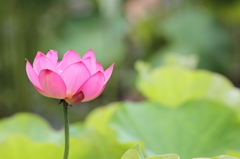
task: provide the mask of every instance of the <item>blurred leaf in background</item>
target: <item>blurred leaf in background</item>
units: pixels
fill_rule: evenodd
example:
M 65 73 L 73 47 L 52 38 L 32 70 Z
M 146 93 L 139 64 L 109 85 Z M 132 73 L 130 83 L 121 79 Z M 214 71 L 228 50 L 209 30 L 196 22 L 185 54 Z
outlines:
M 0 146 L 1 148 L 0 153 L 0 157 L 6 159 L 23 159 L 48 158 L 50 159 L 61 158 L 63 150 L 63 130 L 56 131 L 49 127 L 49 126 L 44 119 L 32 114 L 26 113 L 20 113 L 15 115 L 4 120 L 0 121 Z M 79 158 L 90 159 L 95 158 L 104 159 L 113 158 L 118 159 L 129 147 L 133 143 L 125 144 L 121 144 L 116 141 L 116 138 L 112 138 L 112 135 L 103 135 L 99 132 L 91 128 L 84 124 L 80 123 L 76 123 L 70 127 L 71 140 L 70 159 L 75 159 Z
M 213 16 L 203 7 L 189 6 L 185 6 L 184 8 L 176 11 L 163 19 L 159 20 L 159 34 L 165 38 L 169 42 L 166 46 L 161 48 L 157 51 L 156 55 L 152 57 L 150 61 L 157 65 L 157 64 L 161 58 L 159 58 L 161 54 L 166 53 L 175 53 L 187 55 L 192 54 L 197 54 L 200 58 L 198 67 L 222 72 L 226 70 L 229 60 L 229 56 L 227 50 L 229 47 L 229 38 L 226 32 L 223 28 L 219 26 Z
M 193 71 L 177 66 L 158 67 L 150 71 L 145 64 L 140 61 L 136 63 L 136 67 L 140 74 L 140 75 L 137 81 L 137 86 L 140 92 L 150 100 L 157 103 L 164 104 L 170 107 L 175 107 L 179 106 L 189 100 L 200 99 L 204 98 L 213 100 L 217 101 L 230 102 L 234 103 L 234 100 L 229 101 L 228 99 L 227 93 L 232 92 L 233 86 L 231 82 L 220 74 L 214 74 L 208 71 L 201 70 Z M 235 105 L 240 104 L 238 99 L 238 103 L 235 103 Z

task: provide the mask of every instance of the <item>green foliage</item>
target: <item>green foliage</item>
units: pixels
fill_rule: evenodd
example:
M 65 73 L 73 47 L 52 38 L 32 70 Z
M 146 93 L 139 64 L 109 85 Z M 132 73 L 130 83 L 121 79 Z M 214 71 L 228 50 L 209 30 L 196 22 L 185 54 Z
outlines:
M 147 155 L 151 155 L 171 153 L 175 153 L 179 155 L 183 158 L 188 158 L 206 156 L 215 156 L 224 153 L 228 150 L 236 148 L 239 146 L 240 141 L 238 137 L 240 133 L 240 124 L 236 122 L 237 120 L 237 116 L 232 109 L 220 104 L 206 100 L 199 101 L 197 100 L 183 104 L 177 109 L 167 108 L 161 105 L 147 102 L 136 103 L 130 102 L 126 102 L 122 108 L 116 112 L 115 116 L 112 118 L 111 123 L 113 127 L 118 133 L 119 142 L 124 142 L 140 140 L 145 144 L 145 150 Z
M 238 112 L 240 104 L 239 101 L 239 90 L 233 87 L 231 83 L 223 76 L 206 71 L 199 70 L 194 71 L 174 66 L 166 67 L 159 67 L 150 71 L 148 65 L 140 62 L 135 66 L 140 73 L 137 84 L 138 88 L 141 92 L 149 101 L 141 102 L 137 103 L 133 102 L 125 102 L 123 106 L 116 112 L 111 121 L 111 124 L 118 134 L 118 138 L 122 142 L 134 141 L 138 140 L 143 142 L 145 146 L 146 155 L 151 155 L 171 153 L 177 153 L 183 158 L 188 158 L 206 156 L 216 156 L 225 153 L 229 150 L 239 150 L 240 141 L 238 137 L 240 133 L 239 117 Z M 234 96 L 232 92 L 237 92 Z
M 136 65 L 138 71 L 139 71 L 140 75 L 137 82 L 137 87 L 141 93 L 151 101 L 164 105 L 168 107 L 177 107 L 186 102 L 190 100 L 201 99 L 209 99 L 220 102 L 227 103 L 230 105 L 234 105 L 239 104 L 238 100 L 235 104 L 234 101 L 229 101 L 228 93 L 233 92 L 233 86 L 230 81 L 226 79 L 226 78 L 219 74 L 214 74 L 208 71 L 200 70 L 194 71 L 175 66 L 169 67 L 158 67 L 148 72 L 149 66 L 144 66 L 147 65 L 139 61 Z
M 71 141 L 70 150 L 70 159 L 91 159 L 95 158 L 102 159 L 119 159 L 122 155 L 122 159 L 171 159 L 188 158 L 208 156 L 220 156 L 213 159 L 235 159 L 234 157 L 218 155 L 227 154 L 238 157 L 240 149 L 240 125 L 239 121 L 240 93 L 226 78 L 221 75 L 201 70 L 194 71 L 175 66 L 161 67 L 150 70 L 150 65 L 138 61 L 136 66 L 139 73 L 137 83 L 137 87 L 147 100 L 140 102 L 123 102 L 113 103 L 107 106 L 96 109 L 87 117 L 84 123 L 75 123 L 70 126 Z M 20 113 L 0 121 L 0 157 L 6 159 L 20 159 L 61 158 L 63 150 L 63 131 L 54 131 L 45 120 L 38 116 L 28 113 Z M 139 145 L 133 146 L 130 150 L 126 150 L 137 142 L 140 143 L 144 151 L 142 152 Z
M 221 156 L 212 158 L 213 159 L 238 159 L 238 158 L 224 155 Z
M 6 118 L 0 121 L 0 141 L 1 141 L 10 136 L 15 134 L 20 135 L 25 135 L 30 139 L 34 141 L 42 141 L 59 143 L 59 141 L 61 141 L 59 137 L 59 132 L 53 130 L 50 126 L 45 120 L 38 116 L 28 113 L 18 113 L 9 118 Z
M 234 156 L 238 158 L 240 158 L 240 151 L 230 151 L 226 153 L 228 154 L 226 155 Z
M 1 136 L 0 145 L 0 158 L 9 159 L 36 159 L 40 158 L 53 159 L 62 158 L 63 148 L 61 145 L 63 144 L 63 131 L 54 131 L 45 120 L 35 115 L 27 113 L 19 113 L 9 118 L 5 119 L 0 122 L 0 138 Z M 102 159 L 106 159 L 110 158 L 115 159 L 119 159 L 129 146 L 128 144 L 121 144 L 112 139 L 107 136 L 103 136 L 92 128 L 86 126 L 80 123 L 75 124 L 71 125 L 70 130 L 71 136 L 70 155 L 70 159 L 76 159 L 80 158 L 89 159 L 97 158 Z
M 162 48 L 162 47 L 158 50 L 154 56 L 152 56 L 150 61 L 154 63 L 155 65 L 160 63 L 161 58 L 162 53 L 176 53 L 185 55 L 194 54 L 199 57 L 199 67 L 212 70 L 218 70 L 223 71 L 227 67 L 229 61 L 229 57 L 226 51 L 229 45 L 229 37 L 222 27 L 217 24 L 212 15 L 203 8 L 189 5 L 184 8 L 185 9 L 174 11 L 174 14 L 171 14 L 160 21 L 159 29 L 160 35 L 167 39 L 169 43 Z
M 121 159 L 144 159 L 144 157 L 139 145 L 140 144 L 137 144 L 132 147 L 126 152 L 125 153 L 122 157 Z
M 224 155 L 222 155 L 217 157 L 211 158 L 193 158 L 196 159 L 238 159 L 238 158 L 230 156 Z
M 145 157 L 144 157 L 139 145 L 140 144 L 137 144 L 135 145 L 126 152 L 125 153 L 122 157 L 121 159 L 145 159 Z M 179 156 L 175 154 L 165 154 L 167 155 L 162 155 L 154 156 L 146 158 L 147 159 L 179 159 Z
M 175 1 L 160 4 L 154 3 L 148 8 L 146 4 L 141 2 L 129 3 L 134 1 L 111 0 L 69 1 L 64 2 L 52 0 L 35 1 L 27 0 L 25 4 L 18 0 L 1 1 L 2 16 L 0 44 L 2 55 L 0 59 L 0 104 L 2 108 L 0 115 L 5 116 L 20 111 L 31 111 L 46 115 L 50 120 L 61 116 L 57 114 L 58 107 L 48 107 L 56 101 L 40 96 L 29 83 L 25 74 L 25 66 L 23 62 L 26 57 L 32 62 L 36 52 L 36 48 L 44 52 L 49 49 L 57 49 L 61 55 L 69 49 L 73 49 L 82 54 L 89 49 L 93 49 L 97 55 L 97 59 L 104 64 L 105 68 L 114 61 L 121 70 L 118 76 L 112 77 L 108 87 L 101 97 L 93 102 L 99 104 L 131 95 L 128 87 L 133 73 L 131 71 L 133 61 L 140 58 L 148 58 L 157 65 L 162 58 L 163 53 L 174 53 L 166 56 L 170 63 L 179 63 L 178 58 L 169 56 L 179 53 L 184 56 L 190 56 L 181 63 L 191 63 L 191 54 L 199 58 L 201 68 L 206 68 L 224 72 L 235 81 L 239 81 L 239 26 L 240 4 L 239 0 L 187 1 Z M 150 67 L 146 64 L 138 64 L 139 75 L 136 88 L 146 97 L 146 102 L 124 102 L 116 103 L 95 110 L 89 115 L 84 123 L 78 123 L 71 125 L 71 148 L 70 159 L 77 159 L 81 158 L 88 159 L 96 158 L 101 159 L 117 159 L 136 141 L 143 145 L 145 154 L 149 156 L 161 153 L 177 153 L 182 157 L 216 156 L 225 153 L 239 158 L 239 133 L 240 91 L 221 75 L 202 70 L 194 71 L 173 66 L 159 68 L 149 71 Z M 40 117 L 29 113 L 20 113 L 0 121 L 0 158 L 7 159 L 20 159 L 61 158 L 62 152 L 63 132 L 53 130 L 47 122 Z M 127 152 L 134 157 L 141 158 L 139 149 L 132 148 Z M 71 114 L 72 119 L 83 119 L 82 110 L 78 108 L 78 112 Z M 220 156 L 219 159 L 233 158 L 226 156 Z M 138 18 L 128 18 L 135 14 Z M 161 156 L 154 156 L 148 158 L 158 158 Z M 34 91 L 34 96 L 29 97 Z M 231 55 L 232 61 L 228 61 Z M 168 155 L 162 155 L 163 159 Z M 193 60 L 194 66 L 197 62 Z M 43 112 L 46 107 L 47 112 Z
M 124 30 L 124 21 L 120 20 L 116 23 L 112 24 L 106 24 L 104 20 L 99 16 L 93 17 L 79 21 L 72 20 L 65 24 L 63 32 L 64 38 L 58 39 L 50 39 L 47 37 L 43 37 L 43 46 L 48 46 L 49 48 L 51 43 L 53 48 L 57 48 L 61 57 L 67 50 L 65 49 L 70 47 L 69 46 L 80 54 L 81 56 L 86 53 L 89 49 L 93 49 L 98 61 L 102 63 L 104 67 L 110 66 L 113 62 L 117 63 L 122 61 L 125 55 L 125 47 L 123 42 Z
M 224 48 L 222 47 L 226 44 L 227 38 L 225 33 L 220 29 L 220 27 L 215 24 L 213 18 L 208 12 L 201 8 L 192 6 L 187 6 L 184 11 L 177 12 L 168 18 L 163 22 L 162 28 L 162 32 L 167 38 L 171 40 L 171 44 L 169 48 L 169 51 L 179 52 L 185 54 L 195 53 L 202 54 L 214 53 L 218 47 Z
M 142 159 L 146 158 L 144 157 L 140 148 L 139 144 L 137 144 L 135 145 L 126 152 L 125 153 L 122 157 L 121 159 Z M 178 155 L 174 154 L 165 154 L 167 155 L 162 155 L 152 156 L 145 159 L 180 159 L 180 157 Z M 238 158 L 230 156 L 222 155 L 217 157 L 211 158 L 193 158 L 196 159 L 238 159 Z
M 55 144 L 43 142 L 35 142 L 30 140 L 27 136 L 17 135 L 10 135 L 5 141 L 0 143 L 0 157 L 4 159 L 50 159 L 61 158 L 62 156 L 63 149 L 55 145 Z

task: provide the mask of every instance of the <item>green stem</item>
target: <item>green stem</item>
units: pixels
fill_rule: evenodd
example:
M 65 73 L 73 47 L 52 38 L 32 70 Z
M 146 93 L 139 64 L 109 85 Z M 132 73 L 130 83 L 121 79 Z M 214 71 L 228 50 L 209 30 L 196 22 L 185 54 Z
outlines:
M 63 106 L 64 120 L 65 136 L 65 144 L 64 155 L 63 159 L 68 159 L 69 149 L 69 126 L 68 111 L 68 104 L 65 100 L 61 101 L 63 102 Z

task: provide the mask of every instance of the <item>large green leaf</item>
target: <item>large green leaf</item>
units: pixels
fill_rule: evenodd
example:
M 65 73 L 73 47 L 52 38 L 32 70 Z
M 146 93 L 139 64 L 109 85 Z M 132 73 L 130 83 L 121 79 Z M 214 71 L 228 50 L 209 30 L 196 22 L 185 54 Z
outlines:
M 231 151 L 227 152 L 227 155 L 234 156 L 240 158 L 240 151 Z
M 19 113 L 0 121 L 0 147 L 1 149 L 0 154 L 0 158 L 9 159 L 15 159 L 13 158 L 22 159 L 38 159 L 34 156 L 39 156 L 39 158 L 62 158 L 56 156 L 62 156 L 63 150 L 62 145 L 63 147 L 63 142 L 64 134 L 62 130 L 58 131 L 53 130 L 47 122 L 42 118 L 36 115 L 28 113 Z M 84 126 L 88 124 L 76 123 L 71 125 L 70 126 L 70 133 L 71 137 L 70 148 L 70 159 L 80 159 L 78 158 L 89 159 L 95 158 L 102 159 L 119 159 L 125 151 L 129 148 L 129 144 L 122 144 L 118 143 L 112 130 L 101 135 L 101 131 L 98 131 L 91 126 Z M 102 112 L 105 117 L 112 111 L 106 112 L 107 113 Z M 15 153 L 13 154 L 6 150 L 10 150 Z M 91 117 L 94 118 L 100 118 L 101 116 Z M 97 125 L 98 120 L 96 120 L 96 123 L 91 125 Z M 104 122 L 101 123 L 104 125 Z
M 85 128 L 92 131 L 93 132 L 99 136 L 99 140 L 98 149 L 103 151 L 101 152 L 105 154 L 104 159 L 109 159 L 107 158 L 115 159 L 119 159 L 122 155 L 133 143 L 134 142 L 123 143 L 119 143 L 117 140 L 115 131 L 111 128 L 109 126 L 109 121 L 117 110 L 121 107 L 121 103 L 112 103 L 105 107 L 101 107 L 96 109 L 88 115 L 88 116 L 85 122 Z M 91 137 L 91 144 L 95 144 L 97 140 Z M 95 158 L 99 158 L 100 154 L 96 153 L 94 154 L 96 154 Z M 91 147 L 96 147 L 96 145 Z M 84 138 L 84 136 L 81 137 Z
M 125 153 L 122 157 L 121 159 L 142 159 L 146 158 L 144 157 L 139 145 L 140 144 L 137 144 L 135 145 L 126 152 Z M 179 156 L 175 154 L 168 154 L 164 155 L 162 155 L 152 156 L 145 159 L 179 159 Z
M 93 129 L 87 128 L 85 128 L 85 129 L 81 134 L 80 138 L 76 139 L 77 138 L 72 138 L 71 143 L 70 155 L 76 156 L 79 158 L 73 158 L 71 159 L 76 159 L 80 158 L 83 159 L 92 159 L 96 158 L 101 159 L 110 159 L 108 158 L 115 159 L 119 159 L 125 151 L 129 148 L 129 144 L 121 144 L 115 141 L 117 140 L 112 140 L 112 136 L 108 137 L 109 136 L 104 136 L 98 133 Z
M 136 144 L 128 150 L 122 157 L 121 159 L 142 159 L 146 158 L 144 157 L 139 144 Z
M 222 155 L 217 157 L 211 158 L 193 158 L 196 159 L 238 159 L 238 158 L 230 156 Z
M 240 95 L 239 90 L 234 88 L 230 81 L 220 74 L 212 73 L 208 71 L 200 70 L 194 71 L 187 69 L 179 67 L 174 66 L 164 67 L 158 67 L 150 71 L 148 70 L 149 66 L 139 61 L 136 65 L 137 69 L 140 73 L 137 83 L 137 87 L 142 94 L 151 101 L 161 104 L 168 107 L 178 107 L 182 104 L 188 101 L 198 99 L 210 99 L 221 103 L 225 103 L 230 106 L 240 105 Z
M 0 144 L 0 158 L 5 159 L 58 159 L 62 157 L 63 149 L 56 145 L 51 143 L 35 142 L 34 142 L 30 140 L 26 136 L 20 135 L 11 135 L 11 137 L 9 136 L 5 141 Z
M 121 158 L 122 159 L 141 159 L 139 156 L 138 152 L 135 150 L 133 149 L 131 149 L 127 151 Z
M 36 142 L 29 139 L 28 136 L 20 135 L 10 135 L 0 143 L 0 158 L 7 159 L 49 159 L 55 159 L 62 158 L 63 152 L 63 147 L 52 143 L 41 141 Z M 69 159 L 91 159 L 95 158 L 102 159 L 119 159 L 128 147 L 123 145 L 125 144 L 120 144 L 112 141 L 104 136 L 100 135 L 94 131 L 90 130 L 85 130 L 80 138 L 71 138 L 70 143 L 70 150 Z
M 112 103 L 107 106 L 98 108 L 92 111 L 88 116 L 85 122 L 85 126 L 86 126 L 95 130 L 101 134 L 104 135 L 108 135 L 113 131 L 108 125 L 109 121 L 112 117 L 115 112 L 120 108 L 121 104 L 122 103 Z
M 233 111 L 233 110 L 221 104 L 207 100 L 201 100 L 199 101 L 193 101 L 182 105 L 176 109 L 166 108 L 166 107 L 148 102 L 136 103 L 131 102 L 121 103 L 125 105 L 115 113 L 111 121 L 111 126 L 117 131 L 119 142 L 126 142 L 139 140 L 142 141 L 145 146 L 145 151 L 147 155 L 152 155 L 174 153 L 178 154 L 182 158 L 189 158 L 205 156 L 217 156 L 225 153 L 229 150 L 238 150 L 240 145 L 240 140 L 239 136 L 240 132 L 240 125 L 237 121 L 237 116 Z
M 216 157 L 210 159 L 238 159 L 238 158 L 230 156 L 223 155 Z
M 47 122 L 47 121 L 42 118 L 39 116 L 33 114 L 27 113 L 18 113 L 8 118 L 2 119 L 0 122 L 0 141 L 13 134 L 24 135 L 25 135 L 29 138 L 35 141 L 44 141 L 57 143 L 61 143 L 61 137 L 59 132 L 53 130 Z
M 178 155 L 174 154 L 165 154 L 167 155 L 162 155 L 152 156 L 145 159 L 180 159 L 180 157 Z

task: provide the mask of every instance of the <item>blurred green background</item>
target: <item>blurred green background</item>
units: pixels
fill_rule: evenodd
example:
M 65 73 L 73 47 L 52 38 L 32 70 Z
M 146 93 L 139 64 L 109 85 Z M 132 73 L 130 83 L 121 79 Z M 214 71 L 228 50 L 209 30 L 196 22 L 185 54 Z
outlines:
M 129 148 L 138 141 L 146 156 L 170 153 L 177 153 L 181 158 L 204 157 L 212 157 L 222 154 L 228 154 L 240 157 L 240 90 L 236 87 L 240 87 L 240 0 L 234 0 L 102 0 L 44 0 L 40 1 L 28 0 L 1 0 L 0 5 L 0 105 L 0 157 L 6 159 L 24 159 L 61 158 L 63 133 L 62 105 L 58 105 L 58 100 L 44 97 L 35 90 L 27 77 L 25 69 L 25 57 L 32 63 L 37 51 L 47 53 L 48 49 L 58 50 L 60 59 L 67 50 L 72 49 L 82 55 L 90 49 L 94 50 L 98 61 L 102 63 L 105 69 L 115 62 L 114 71 L 104 91 L 98 98 L 86 103 L 81 103 L 70 108 L 71 134 L 71 159 L 91 159 L 95 158 L 104 159 L 117 159 Z M 9 150 L 16 152 L 10 154 Z
M 48 49 L 57 50 L 61 58 L 67 50 L 72 49 L 83 55 L 87 50 L 92 49 L 96 52 L 97 60 L 104 65 L 105 69 L 112 63 L 116 63 L 113 74 L 105 90 L 101 96 L 93 101 L 73 106 L 70 110 L 71 122 L 83 120 L 90 111 L 94 108 L 115 101 L 129 100 L 138 101 L 144 99 L 140 93 L 135 89 L 136 71 L 133 64 L 139 59 L 149 62 L 153 66 L 164 65 L 174 63 L 190 68 L 200 68 L 209 70 L 220 73 L 226 76 L 233 82 L 235 86 L 240 86 L 240 0 L 197 0 L 193 1 L 187 0 L 61 0 L 44 0 L 40 1 L 26 0 L 4 0 L 0 2 L 0 17 L 1 21 L 0 26 L 0 46 L 1 50 L 0 65 L 0 117 L 5 117 L 21 111 L 33 112 L 42 116 L 52 123 L 53 127 L 58 129 L 62 127 L 62 112 L 57 100 L 44 97 L 34 90 L 33 86 L 28 79 L 25 72 L 25 58 L 32 62 L 37 52 L 40 51 L 46 53 Z

